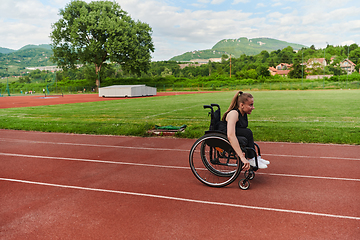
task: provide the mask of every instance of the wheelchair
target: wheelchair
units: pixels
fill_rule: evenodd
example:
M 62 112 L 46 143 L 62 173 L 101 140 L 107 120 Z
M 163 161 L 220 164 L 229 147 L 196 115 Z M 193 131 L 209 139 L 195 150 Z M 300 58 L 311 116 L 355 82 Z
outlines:
M 219 125 L 221 118 L 221 112 L 219 104 L 212 104 L 210 105 L 203 105 L 204 109 L 211 109 L 207 116 L 211 116 L 210 126 L 203 136 L 196 140 L 191 149 L 189 155 L 189 162 L 192 172 L 198 180 L 206 185 L 213 187 L 223 187 L 228 185 L 235 181 L 241 173 L 243 165 L 239 157 L 232 148 L 225 132 L 219 130 Z M 238 184 L 241 189 L 246 190 L 250 187 L 250 180 L 254 179 L 255 173 L 258 169 L 258 156 L 260 156 L 260 147 L 255 143 L 256 150 L 253 148 L 246 147 L 247 139 L 244 137 L 238 137 L 241 149 L 245 154 L 246 157 L 251 150 L 254 153 L 256 166 L 251 166 L 249 170 L 244 172 L 244 178 L 240 180 Z M 215 106 L 217 109 L 213 110 Z

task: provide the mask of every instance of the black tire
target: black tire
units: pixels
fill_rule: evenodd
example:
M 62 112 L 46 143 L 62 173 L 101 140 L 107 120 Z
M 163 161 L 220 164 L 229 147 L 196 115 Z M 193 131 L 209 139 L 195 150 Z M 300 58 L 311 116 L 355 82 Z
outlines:
M 189 158 L 189 163 L 192 171 L 196 178 L 206 185 L 214 187 L 222 187 L 232 183 L 238 176 L 241 171 L 242 164 L 238 156 L 234 152 L 230 144 L 225 135 L 214 133 L 206 134 L 197 140 L 193 145 L 190 151 Z
M 251 180 L 253 180 L 255 176 L 255 172 L 252 170 L 248 170 L 250 171 L 246 171 L 244 174 L 245 178 Z
M 250 181 L 249 181 L 246 179 L 241 179 L 238 184 L 239 186 L 242 190 L 246 190 L 249 189 L 250 185 Z
M 201 145 L 201 155 L 204 165 L 209 171 L 218 176 L 225 177 L 229 177 L 233 175 L 236 170 L 230 171 L 224 170 L 218 167 L 217 165 L 225 164 L 227 163 L 223 161 L 225 160 L 226 162 L 229 157 L 234 157 L 234 155 L 228 155 L 230 154 L 225 151 L 221 151 L 223 150 L 215 147 L 211 147 L 209 145 L 208 146 L 204 140 Z M 206 153 L 208 152 L 209 154 Z

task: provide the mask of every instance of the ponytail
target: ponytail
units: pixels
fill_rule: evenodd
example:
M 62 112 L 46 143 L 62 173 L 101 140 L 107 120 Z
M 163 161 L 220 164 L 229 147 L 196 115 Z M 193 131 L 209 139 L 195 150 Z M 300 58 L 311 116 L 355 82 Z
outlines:
M 233 98 L 228 109 L 224 114 L 222 118 L 222 121 L 225 121 L 227 115 L 231 110 L 238 109 L 240 105 L 240 103 L 244 103 L 246 102 L 248 98 L 253 98 L 253 96 L 249 93 L 243 93 L 242 91 L 238 91 Z

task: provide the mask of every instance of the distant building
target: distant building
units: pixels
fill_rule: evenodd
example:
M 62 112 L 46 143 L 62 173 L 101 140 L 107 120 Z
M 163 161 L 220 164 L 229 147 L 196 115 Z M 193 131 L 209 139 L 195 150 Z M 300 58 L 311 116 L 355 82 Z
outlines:
M 221 58 L 211 58 L 209 59 L 193 59 L 191 60 L 187 63 L 177 64 L 181 67 L 179 68 L 182 69 L 189 66 L 196 67 L 200 66 L 204 64 L 207 64 L 209 61 L 214 62 L 221 62 Z
M 202 65 L 206 63 L 195 63 L 189 62 L 191 63 L 186 63 L 178 64 L 180 67 L 180 69 L 184 69 L 185 67 L 189 67 L 189 66 L 193 67 L 197 67 Z
M 327 63 L 325 58 L 311 58 L 313 59 L 309 59 L 306 64 L 307 68 L 311 68 L 312 69 L 321 67 L 322 68 L 328 65 L 327 64 Z
M 329 74 L 331 75 L 308 75 L 307 74 L 306 79 L 322 79 L 326 77 L 327 78 L 329 78 L 333 76 L 334 75 Z
M 282 63 L 281 63 L 275 67 L 269 67 L 269 71 L 272 76 L 276 75 L 287 76 L 290 71 L 290 70 L 292 66 L 292 64 Z
M 289 70 L 292 66 L 292 64 L 282 63 L 281 63 L 275 67 L 277 68 L 275 69 L 280 70 Z
M 346 72 L 348 73 L 346 74 L 350 74 L 354 72 L 355 72 L 355 68 L 356 64 L 354 64 L 351 60 L 347 59 L 343 60 L 345 61 L 340 62 L 340 65 L 341 69 L 345 71 Z
M 61 69 L 56 66 L 42 66 L 38 67 L 26 67 L 27 70 L 32 70 L 49 71 L 53 72 L 56 71 L 60 71 Z
M 60 71 L 63 69 L 56 67 L 58 66 L 41 66 L 39 67 L 26 67 L 27 70 L 33 70 L 48 71 L 54 72 L 56 71 Z M 75 65 L 77 66 L 75 67 L 79 68 L 83 66 L 82 64 Z

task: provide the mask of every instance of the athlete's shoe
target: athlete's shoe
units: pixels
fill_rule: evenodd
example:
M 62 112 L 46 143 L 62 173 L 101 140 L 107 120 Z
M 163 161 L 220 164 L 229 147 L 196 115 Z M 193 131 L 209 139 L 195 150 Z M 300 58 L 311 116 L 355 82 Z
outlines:
M 263 169 L 267 168 L 267 165 L 264 163 L 260 161 L 259 162 L 259 157 L 258 159 L 258 167 L 259 169 Z M 251 166 L 256 167 L 256 165 L 255 158 L 250 159 L 248 160 Z
M 268 161 L 264 159 L 261 158 L 261 156 L 259 156 L 257 157 L 258 161 L 262 162 L 267 165 L 270 164 L 270 161 Z

